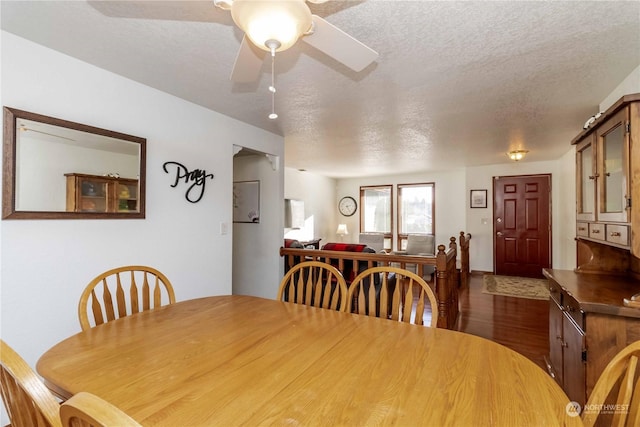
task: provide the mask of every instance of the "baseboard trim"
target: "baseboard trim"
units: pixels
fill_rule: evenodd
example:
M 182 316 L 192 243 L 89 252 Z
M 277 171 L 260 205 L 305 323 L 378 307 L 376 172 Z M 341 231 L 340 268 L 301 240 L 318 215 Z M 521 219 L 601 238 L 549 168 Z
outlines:
M 491 271 L 472 270 L 471 270 L 470 273 L 471 275 L 478 276 L 482 276 L 488 274 L 493 274 L 493 272 Z

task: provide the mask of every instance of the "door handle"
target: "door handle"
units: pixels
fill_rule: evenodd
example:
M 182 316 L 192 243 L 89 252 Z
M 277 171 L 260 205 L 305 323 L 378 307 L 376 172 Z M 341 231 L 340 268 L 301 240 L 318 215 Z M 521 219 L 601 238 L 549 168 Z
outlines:
M 503 233 L 499 231 L 495 234 L 499 237 L 503 236 Z

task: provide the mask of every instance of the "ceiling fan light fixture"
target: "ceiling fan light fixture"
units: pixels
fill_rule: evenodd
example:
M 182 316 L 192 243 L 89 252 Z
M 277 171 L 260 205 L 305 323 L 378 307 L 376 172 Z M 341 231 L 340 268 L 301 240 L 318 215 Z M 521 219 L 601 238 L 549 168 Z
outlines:
M 309 30 L 312 24 L 312 15 L 304 0 L 234 0 L 231 6 L 231 14 L 234 21 L 257 47 L 270 52 L 271 50 L 265 43 L 269 40 L 277 40 L 280 44 L 277 52 L 283 51 L 293 46 L 300 36 Z
M 514 150 L 507 153 L 506 153 L 509 158 L 514 161 L 517 161 L 522 160 L 529 151 L 527 150 Z
M 216 6 L 223 10 L 229 11 L 231 8 L 231 7 L 233 0 L 213 0 L 215 6 Z

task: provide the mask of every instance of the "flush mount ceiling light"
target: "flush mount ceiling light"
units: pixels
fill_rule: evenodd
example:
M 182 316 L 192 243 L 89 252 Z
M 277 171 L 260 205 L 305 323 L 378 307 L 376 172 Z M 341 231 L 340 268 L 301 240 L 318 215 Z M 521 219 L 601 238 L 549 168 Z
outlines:
M 508 157 L 512 160 L 517 161 L 522 160 L 529 151 L 527 150 L 514 150 L 507 153 L 506 153 Z

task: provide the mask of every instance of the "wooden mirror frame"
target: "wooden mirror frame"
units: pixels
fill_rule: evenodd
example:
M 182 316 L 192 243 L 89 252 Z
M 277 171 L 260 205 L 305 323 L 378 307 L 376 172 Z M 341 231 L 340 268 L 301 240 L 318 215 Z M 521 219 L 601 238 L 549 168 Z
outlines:
M 146 177 L 146 139 L 100 128 L 6 107 L 4 107 L 3 172 L 3 184 L 2 219 L 141 219 L 145 219 Z M 139 144 L 138 211 L 129 213 L 115 212 L 85 212 L 16 210 L 16 175 L 17 119 L 24 119 L 84 132 L 108 137 Z

